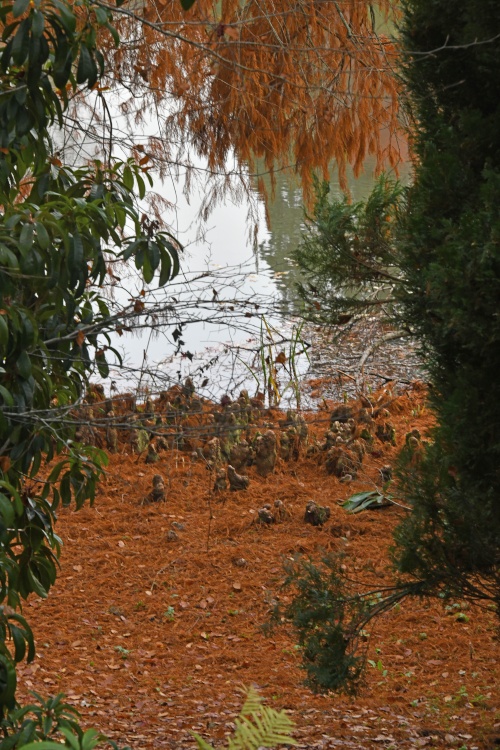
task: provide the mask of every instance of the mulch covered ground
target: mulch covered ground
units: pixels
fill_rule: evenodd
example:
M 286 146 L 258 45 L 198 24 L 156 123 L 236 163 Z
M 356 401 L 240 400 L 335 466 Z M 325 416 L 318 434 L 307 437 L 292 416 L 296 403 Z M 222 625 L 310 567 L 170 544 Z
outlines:
M 31 599 L 24 612 L 34 629 L 39 650 L 35 662 L 21 669 L 21 689 L 51 694 L 63 691 L 82 714 L 84 725 L 97 727 L 123 745 L 130 744 L 135 750 L 194 747 L 191 730 L 222 746 L 242 703 L 241 686 L 256 685 L 271 706 L 286 709 L 296 723 L 296 738 L 302 748 L 493 748 L 500 740 L 500 720 L 497 623 L 492 612 L 472 609 L 460 601 L 447 610 L 437 602 L 409 601 L 377 620 L 368 644 L 366 682 L 357 698 L 315 695 L 302 686 L 303 675 L 293 633 L 283 627 L 267 638 L 262 631 L 283 577 L 283 561 L 298 552 L 314 556 L 325 550 L 346 552 L 346 564 L 354 576 L 386 579 L 391 531 L 406 511 L 396 506 L 350 515 L 337 504 L 354 493 L 380 484 L 379 468 L 392 463 L 398 448 L 376 439 L 373 453 L 366 455 L 357 479 L 347 483 L 326 472 L 323 454 L 308 456 L 304 445 L 297 460 L 278 462 L 275 472 L 264 479 L 249 466 L 250 485 L 246 491 L 213 493 L 214 476 L 203 460 L 195 460 L 192 451 L 163 450 L 157 464 L 149 465 L 123 442 L 119 453 L 112 456 L 94 508 L 61 512 L 58 531 L 64 542 L 60 576 L 47 601 Z M 390 392 L 384 394 L 388 410 L 382 418 L 395 427 L 398 446 L 413 428 L 424 434 L 430 423 L 422 387 L 411 387 L 393 400 Z M 280 499 L 290 516 L 270 527 L 256 523 L 257 510 Z M 331 507 L 331 518 L 322 528 L 304 524 L 304 509 L 309 500 Z M 167 501 L 142 505 L 155 473 L 164 476 Z M 330 422 L 328 411 L 307 415 L 311 437 L 323 438 Z M 282 413 L 263 413 L 260 421 L 278 426 Z

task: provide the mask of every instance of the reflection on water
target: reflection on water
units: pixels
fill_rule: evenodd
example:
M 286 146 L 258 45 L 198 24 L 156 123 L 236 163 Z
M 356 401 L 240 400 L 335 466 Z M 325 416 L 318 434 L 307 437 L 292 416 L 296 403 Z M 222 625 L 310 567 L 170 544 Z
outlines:
M 154 336 L 146 327 L 122 336 L 114 335 L 111 342 L 121 353 L 125 365 L 113 367 L 108 386 L 113 379 L 120 390 L 150 387 L 154 391 L 163 390 L 189 374 L 194 375 L 195 383 L 204 395 L 217 399 L 222 392 L 236 392 L 243 387 L 253 392 L 265 388 L 266 362 L 261 356 L 263 350 L 271 363 L 277 357 L 286 355 L 286 363 L 278 368 L 282 388 L 286 390 L 290 362 L 289 349 L 300 324 L 295 286 L 301 276 L 289 257 L 300 241 L 304 226 L 305 213 L 300 188 L 289 171 L 277 172 L 274 197 L 268 204 L 269 226 L 266 230 L 264 207 L 257 191 L 249 191 L 254 210 L 249 211 L 249 201 L 234 202 L 228 199 L 213 210 L 201 233 L 197 215 L 206 198 L 203 188 L 196 184 L 188 197 L 183 191 L 182 178 L 155 182 L 154 189 L 163 199 L 171 202 L 172 208 L 164 214 L 165 221 L 186 248 L 181 259 L 181 275 L 164 289 L 154 290 L 154 282 L 146 293 L 152 312 L 147 322 L 156 324 Z M 59 147 L 77 163 L 101 148 L 99 140 L 87 139 L 88 127 L 79 128 L 89 110 L 85 109 L 74 132 L 67 132 Z M 144 292 L 142 281 L 131 272 L 123 274 L 122 289 L 114 289 L 114 308 L 117 312 L 132 297 Z M 354 202 L 366 198 L 373 184 L 374 161 L 367 160 L 364 173 L 355 180 L 351 174 L 349 187 Z M 249 242 L 249 213 L 260 222 L 254 252 Z M 116 114 L 115 130 L 125 133 L 127 129 L 118 109 L 118 101 L 109 103 Z M 308 366 L 308 359 L 303 356 L 297 362 L 297 375 L 303 376 Z M 339 184 L 332 177 L 332 196 L 340 196 Z M 117 146 L 114 155 L 129 156 Z M 139 141 L 151 133 L 135 135 Z M 269 337 L 265 323 L 274 332 Z M 201 174 L 205 166 L 198 160 Z
M 201 395 L 218 399 L 222 393 L 238 394 L 244 387 L 252 393 L 265 390 L 270 365 L 280 356 L 286 358 L 278 368 L 279 388 L 294 397 L 289 370 L 291 366 L 290 348 L 300 325 L 299 305 L 294 286 L 301 276 L 289 257 L 301 239 L 305 215 L 300 189 L 289 174 L 277 174 L 276 194 L 269 206 L 270 227 L 265 231 L 262 208 L 258 250 L 253 255 L 249 245 L 245 206 L 229 203 L 216 209 L 202 239 L 190 239 L 189 233 L 196 213 L 196 202 L 179 201 L 175 210 L 177 230 L 189 248 L 183 259 L 181 275 L 165 289 L 154 293 L 158 303 L 171 298 L 175 300 L 176 314 L 167 317 L 155 336 L 142 335 L 124 338 L 120 342 L 127 365 L 125 380 L 129 388 L 146 385 L 154 391 L 162 390 L 190 375 Z M 373 185 L 373 172 L 368 164 L 365 174 L 350 183 L 352 199 L 357 202 L 367 197 Z M 302 355 L 296 358 L 296 375 L 303 378 L 309 367 L 309 359 Z M 178 315 L 182 315 L 182 347 L 172 334 L 179 329 Z M 338 186 L 332 181 L 332 197 L 342 197 Z M 124 380 L 124 371 L 113 371 L 113 380 Z M 273 330 L 269 336 L 266 326 Z
M 300 242 L 306 215 L 300 187 L 290 172 L 283 171 L 276 174 L 276 184 L 275 197 L 270 203 L 268 209 L 270 224 L 270 230 L 267 237 L 259 246 L 259 256 L 272 268 L 274 281 L 283 303 L 283 309 L 290 314 L 297 312 L 298 298 L 295 291 L 296 283 L 302 280 L 299 271 L 290 259 L 290 255 Z M 367 198 L 374 184 L 375 159 L 367 159 L 364 172 L 356 179 L 350 171 L 349 176 L 349 188 L 353 202 L 363 201 Z M 331 170 L 333 175 L 330 183 L 331 199 L 344 197 L 335 176 L 335 170 Z M 404 182 L 408 182 L 410 171 L 408 165 L 402 165 L 398 178 Z

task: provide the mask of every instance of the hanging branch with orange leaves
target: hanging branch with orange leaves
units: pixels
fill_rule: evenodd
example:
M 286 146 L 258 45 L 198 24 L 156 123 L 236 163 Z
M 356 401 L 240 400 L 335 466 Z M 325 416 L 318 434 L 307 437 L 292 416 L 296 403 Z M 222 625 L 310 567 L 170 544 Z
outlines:
M 375 158 L 377 172 L 387 165 L 394 167 L 400 159 L 404 141 L 397 77 L 393 71 L 397 50 L 389 36 L 378 31 L 393 9 L 391 0 L 381 0 L 376 16 L 371 3 L 357 0 L 285 0 L 279 4 L 273 0 L 198 0 L 187 13 L 176 0 L 146 0 L 140 3 L 131 1 L 115 4 L 98 1 L 96 6 L 111 10 L 122 41 L 118 49 L 108 43 L 107 53 L 111 67 L 110 85 L 120 84 L 120 111 L 129 118 L 129 132 L 141 132 L 141 126 L 155 113 L 159 128 L 156 134 L 128 140 L 137 158 L 157 168 L 164 178 L 175 167 L 186 172 L 187 189 L 199 156 L 205 159 L 213 190 L 207 193 L 205 209 L 227 189 L 232 175 L 264 174 L 289 166 L 299 175 L 306 199 L 311 198 L 313 170 L 326 178 L 335 164 L 341 186 L 346 189 L 349 164 L 358 175 L 368 155 Z M 264 193 L 263 180 L 258 185 Z

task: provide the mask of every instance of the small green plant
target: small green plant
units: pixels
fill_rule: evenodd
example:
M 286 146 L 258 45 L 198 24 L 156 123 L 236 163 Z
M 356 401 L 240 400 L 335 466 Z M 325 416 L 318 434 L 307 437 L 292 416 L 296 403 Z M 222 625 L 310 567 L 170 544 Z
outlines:
M 10 736 L 20 740 L 23 745 L 36 740 L 41 741 L 56 737 L 63 729 L 71 731 L 77 729 L 79 716 L 78 711 L 64 701 L 64 696 L 61 694 L 45 699 L 36 692 L 30 692 L 36 702 L 12 710 L 2 722 L 1 726 L 3 731 L 8 731 Z M 20 742 L 16 742 L 12 747 L 17 747 Z M 24 739 L 22 743 L 21 732 Z
M 228 738 L 227 750 L 256 750 L 261 747 L 270 748 L 280 745 L 297 745 L 291 734 L 294 724 L 284 711 L 278 711 L 264 705 L 262 699 L 254 688 L 249 688 L 247 695 L 240 713 L 235 721 L 235 728 L 232 736 Z M 214 748 L 198 734 L 192 733 L 197 743 L 199 750 L 214 750 Z
M 292 562 L 285 564 L 286 577 L 283 587 L 294 591 L 292 601 L 285 606 L 277 604 L 273 611 L 271 624 L 289 621 L 296 630 L 303 659 L 303 666 L 307 674 L 306 685 L 315 691 L 342 690 L 350 694 L 356 693 L 365 657 L 355 654 L 357 642 L 348 636 L 352 622 L 360 623 L 363 619 L 363 614 L 369 607 L 359 596 L 349 597 L 339 568 L 340 560 L 330 556 L 322 559 L 320 564 L 298 557 Z
M 144 602 L 145 601 L 140 600 L 135 604 L 134 609 L 137 611 L 145 610 L 146 606 Z
M 269 632 L 275 626 L 288 622 L 295 629 L 302 656 L 302 666 L 307 674 L 306 685 L 316 692 L 335 690 L 355 695 L 358 689 L 366 658 L 366 651 L 369 634 L 364 627 L 378 614 L 389 611 L 405 597 L 415 593 L 412 584 L 402 583 L 374 591 L 360 592 L 359 587 L 346 573 L 342 554 L 326 554 L 317 562 L 299 555 L 284 564 L 286 576 L 282 588 L 290 592 L 283 603 L 278 600 L 272 611 L 270 622 L 264 628 Z
M 115 646 L 115 651 L 120 654 L 120 655 L 124 660 L 127 659 L 131 652 L 127 649 L 119 645 Z
M 367 660 L 368 665 L 376 669 L 381 673 L 383 677 L 386 677 L 388 673 L 388 669 L 384 668 L 383 664 L 381 660 L 379 660 L 376 662 L 373 660 Z
M 4 737 L 0 744 L 2 748 L 13 750 L 21 747 L 25 750 L 60 750 L 64 747 L 69 747 L 75 750 L 93 750 L 98 744 L 105 742 L 115 750 L 120 750 L 115 742 L 108 739 L 94 729 L 90 729 L 84 732 L 79 725 L 79 712 L 73 707 L 65 702 L 63 693 L 48 698 L 44 698 L 33 690 L 31 694 L 35 700 L 28 705 L 18 706 L 9 712 L 2 720 L 0 724 L 0 729 Z M 131 750 L 128 746 L 121 750 Z M 64 745 L 60 743 L 64 740 Z
M 479 693 L 477 694 L 476 694 L 470 698 L 470 703 L 474 706 L 486 708 L 488 704 L 487 696 L 484 695 L 480 693 Z
M 466 686 L 462 684 L 454 697 L 454 703 L 461 704 L 461 705 L 467 702 L 468 702 L 469 698 L 468 692 Z
M 175 617 L 175 611 L 173 606 L 168 606 L 166 610 L 163 614 L 164 619 L 170 622 L 174 621 Z

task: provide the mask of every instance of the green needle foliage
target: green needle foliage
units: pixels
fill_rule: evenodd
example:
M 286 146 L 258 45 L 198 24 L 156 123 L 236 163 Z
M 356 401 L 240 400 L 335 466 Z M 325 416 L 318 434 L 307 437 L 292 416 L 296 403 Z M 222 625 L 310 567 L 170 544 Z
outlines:
M 364 663 L 364 655 L 357 652 L 360 636 L 354 627 L 349 635 L 350 624 L 361 622 L 366 606 L 360 596 L 351 597 L 340 569 L 340 561 L 333 557 L 325 557 L 318 564 L 303 557 L 285 565 L 287 575 L 283 588 L 292 590 L 293 596 L 290 603 L 284 607 L 278 604 L 273 613 L 271 624 L 284 620 L 289 621 L 297 632 L 302 650 L 303 666 L 307 675 L 305 683 L 316 693 L 326 689 L 343 691 L 349 694 L 356 694 Z
M 403 487 L 414 509 L 397 531 L 394 558 L 400 571 L 425 582 L 429 594 L 456 595 L 494 602 L 500 615 L 500 379 L 500 321 L 498 310 L 500 291 L 500 81 L 498 74 L 500 62 L 500 5 L 494 0 L 405 0 L 402 39 L 407 52 L 403 71 L 417 128 L 415 145 L 417 154 L 415 181 L 407 196 L 408 206 L 399 229 L 402 267 L 406 283 L 400 294 L 404 317 L 416 333 L 427 365 L 431 385 L 430 400 L 438 422 L 422 462 L 403 466 Z
M 356 695 L 360 687 L 366 660 L 365 646 L 368 639 L 365 627 L 376 616 L 388 611 L 409 595 L 420 595 L 420 583 L 403 583 L 381 589 L 372 590 L 346 576 L 342 555 L 324 555 L 318 562 L 298 555 L 294 561 L 285 563 L 286 576 L 282 588 L 291 594 L 287 604 L 278 602 L 265 629 L 271 632 L 274 626 L 287 622 L 291 624 L 298 636 L 302 657 L 302 665 L 307 675 L 305 682 L 314 692 L 336 691 Z
M 316 183 L 316 201 L 312 217 L 308 220 L 303 238 L 293 255 L 306 280 L 297 289 L 304 303 L 304 314 L 314 322 L 335 326 L 353 322 L 366 314 L 381 311 L 390 319 L 394 318 L 395 287 L 403 283 L 398 249 L 393 228 L 404 206 L 404 188 L 384 175 L 379 180 L 367 201 L 351 204 L 347 198 L 331 200 L 329 196 L 330 188 L 328 182 Z
M 107 353 L 111 351 L 109 333 L 123 321 L 111 315 L 101 291 L 110 261 L 132 259 L 148 284 L 157 275 L 162 286 L 178 271 L 178 245 L 167 233 L 153 232 L 138 210 L 135 198 L 144 196 L 148 174 L 135 162 L 95 162 L 77 169 L 65 165 L 54 149 L 50 134 L 62 127 L 70 98 L 83 89 L 95 89 L 104 72 L 104 59 L 96 42 L 103 29 L 119 42 L 110 11 L 85 0 L 72 4 L 64 0 L 17 0 L 0 4 L 0 92 L 0 726 L 3 733 L 2 750 L 19 747 L 37 740 L 49 741 L 52 732 L 62 732 L 69 747 L 92 747 L 98 735 L 74 736 L 74 724 L 34 721 L 32 708 L 23 713 L 16 700 L 16 663 L 33 660 L 36 647 L 27 621 L 17 611 L 30 594 L 46 597 L 55 580 L 61 542 L 54 530 L 57 507 L 94 501 L 97 480 L 107 460 L 102 451 L 75 443 L 75 429 L 68 415 L 83 396 L 91 372 L 96 369 L 104 377 L 108 374 Z M 42 467 L 51 461 L 50 471 Z
M 408 109 L 414 123 L 415 172 L 413 185 L 401 197 L 383 180 L 366 204 L 327 203 L 325 189 L 320 190 L 313 234 L 295 256 L 317 285 L 312 288 L 330 320 L 364 311 L 381 299 L 391 301 L 390 315 L 417 339 L 430 382 L 430 403 L 438 424 L 418 455 L 404 448 L 400 456 L 398 493 L 412 509 L 397 529 L 392 554 L 397 579 L 394 589 L 359 596 L 335 559 L 321 565 L 303 561 L 286 581 L 295 588 L 295 597 L 280 615 L 295 626 L 304 651 L 304 665 L 314 688 L 354 690 L 362 666 L 355 653 L 356 639 L 370 620 L 407 596 L 459 597 L 493 605 L 500 616 L 500 291 L 500 16 L 498 0 L 403 0 L 401 34 Z M 389 286 L 384 272 L 390 270 Z

